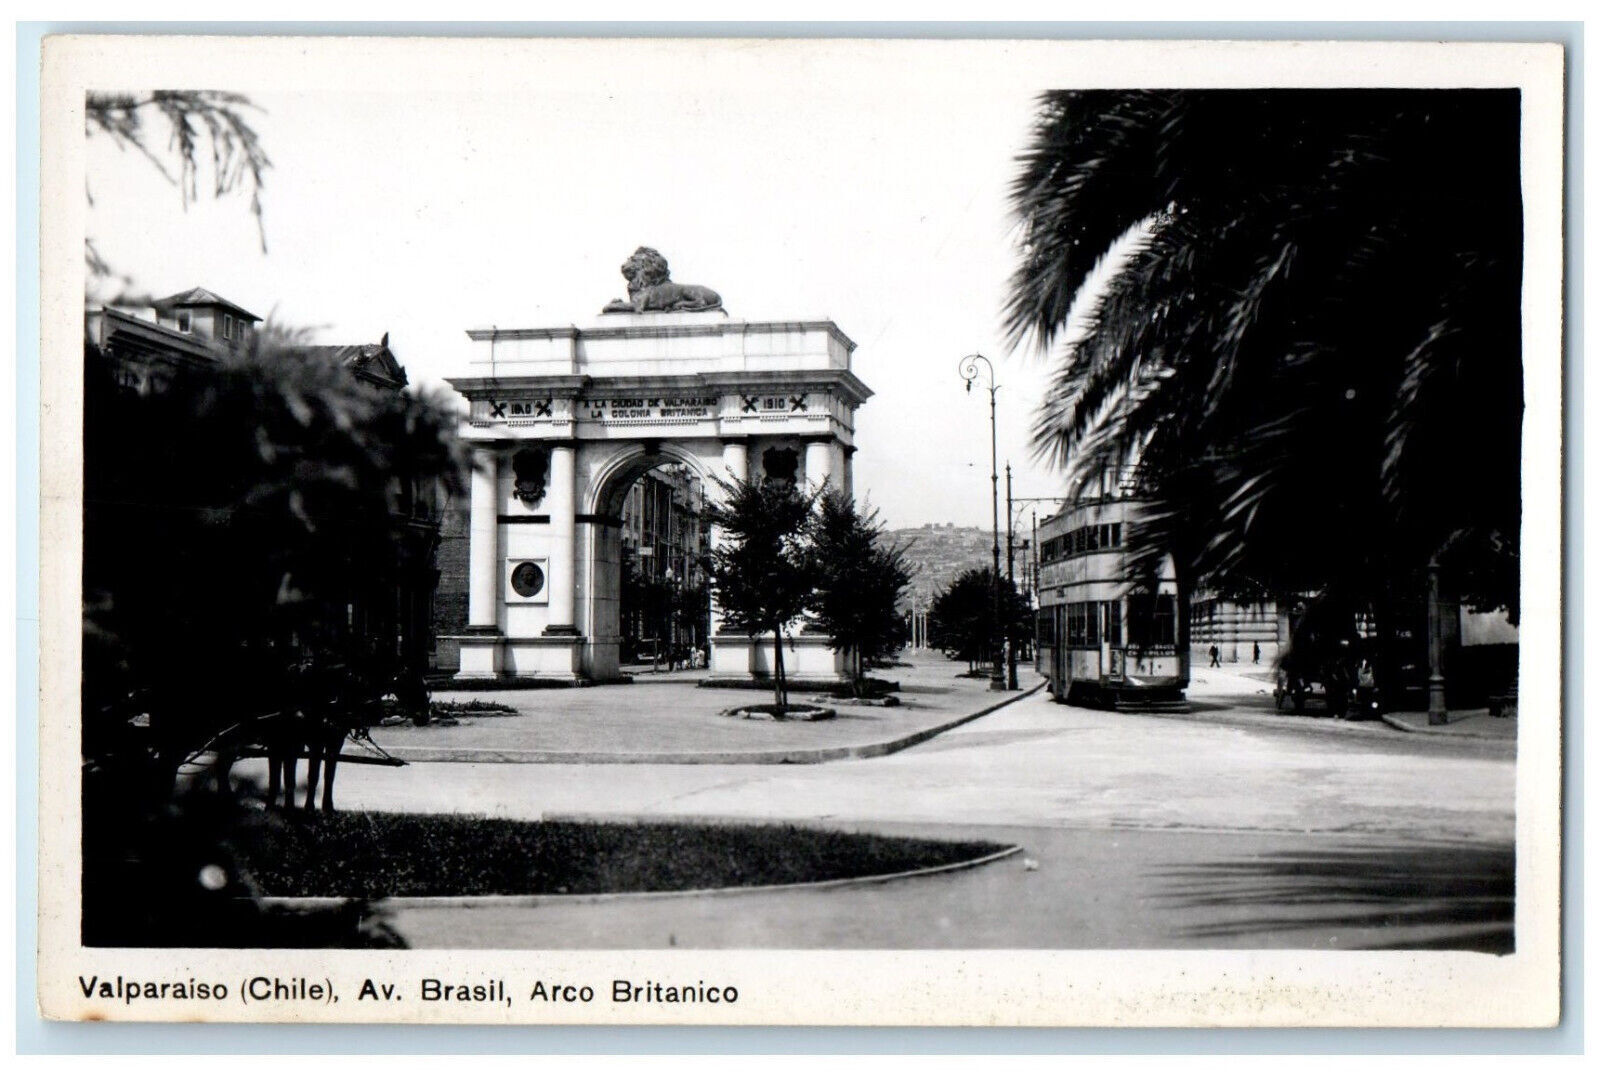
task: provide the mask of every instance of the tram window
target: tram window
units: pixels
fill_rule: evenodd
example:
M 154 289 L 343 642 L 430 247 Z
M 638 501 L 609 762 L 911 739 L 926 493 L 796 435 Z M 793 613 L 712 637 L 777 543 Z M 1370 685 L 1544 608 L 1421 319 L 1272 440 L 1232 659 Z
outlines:
M 1099 531 L 1098 527 L 1087 527 L 1088 549 L 1091 551 L 1096 551 L 1100 548 L 1101 544 L 1099 540 Z
M 1128 600 L 1128 633 L 1130 646 L 1171 646 L 1176 644 L 1176 608 L 1174 595 L 1132 595 Z
M 1127 632 L 1129 645 L 1136 648 L 1146 647 L 1160 644 L 1157 634 L 1155 608 L 1156 602 L 1153 596 L 1146 594 L 1135 594 L 1127 598 Z
M 1129 645 L 1136 648 L 1150 645 L 1151 598 L 1147 595 L 1131 595 L 1127 600 L 1127 632 Z
M 1154 614 L 1154 632 L 1156 645 L 1176 645 L 1176 604 L 1174 595 L 1159 595 L 1156 600 Z
M 1122 540 L 1121 532 L 1122 526 L 1119 522 L 1110 524 L 1111 544 L 1114 547 L 1120 547 Z
M 1086 645 L 1090 647 L 1099 647 L 1101 638 L 1100 623 L 1101 610 L 1098 603 L 1085 603 Z
M 1087 627 L 1087 620 L 1085 603 L 1071 603 L 1068 608 L 1068 645 L 1079 647 L 1086 645 Z
M 1037 644 L 1042 647 L 1055 646 L 1053 611 L 1049 610 L 1041 610 L 1036 617 L 1036 634 Z
M 1122 643 L 1122 632 L 1120 602 L 1115 600 L 1101 602 L 1105 626 L 1104 635 L 1106 643 L 1113 647 L 1120 647 Z

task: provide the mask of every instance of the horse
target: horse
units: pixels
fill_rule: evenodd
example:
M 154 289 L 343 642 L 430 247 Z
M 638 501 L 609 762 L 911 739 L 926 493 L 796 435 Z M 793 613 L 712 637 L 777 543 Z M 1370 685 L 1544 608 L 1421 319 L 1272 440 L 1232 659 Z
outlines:
M 325 813 L 334 811 L 333 789 L 337 765 L 344 743 L 352 730 L 341 721 L 325 713 L 297 711 L 279 717 L 271 722 L 265 736 L 269 771 L 268 803 L 276 805 L 281 792 L 283 809 L 293 810 L 299 757 L 304 754 L 308 762 L 303 810 L 310 811 L 316 809 L 316 795 L 320 783 L 322 790 L 321 808 Z
M 338 762 L 345 742 L 352 732 L 370 726 L 367 712 L 373 704 L 359 681 L 342 666 L 315 666 L 308 663 L 297 668 L 294 705 L 267 721 L 263 729 L 269 768 L 268 804 L 276 804 L 281 792 L 284 810 L 293 810 L 299 756 L 304 755 L 308 761 L 304 810 L 315 810 L 318 786 L 322 788 L 321 810 L 334 812 L 333 790 Z

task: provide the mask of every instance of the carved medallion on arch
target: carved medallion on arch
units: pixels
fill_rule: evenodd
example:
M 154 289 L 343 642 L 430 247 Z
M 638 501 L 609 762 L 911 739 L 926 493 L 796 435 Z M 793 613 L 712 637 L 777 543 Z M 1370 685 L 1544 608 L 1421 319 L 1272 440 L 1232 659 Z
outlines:
M 764 479 L 786 482 L 790 484 L 796 484 L 799 465 L 799 453 L 792 449 L 774 447 L 766 450 L 762 456 L 762 464 Z
M 550 454 L 548 447 L 536 446 L 520 450 L 512 457 L 512 465 L 514 481 L 514 495 L 528 507 L 535 507 L 544 500 L 549 476 Z

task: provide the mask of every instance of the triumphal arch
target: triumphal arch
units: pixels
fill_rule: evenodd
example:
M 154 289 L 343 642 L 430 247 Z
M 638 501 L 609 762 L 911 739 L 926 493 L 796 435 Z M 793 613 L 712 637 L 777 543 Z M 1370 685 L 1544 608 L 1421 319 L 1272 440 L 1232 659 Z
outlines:
M 850 369 L 854 344 L 831 320 L 743 321 L 730 318 L 714 290 L 671 282 L 661 255 L 642 247 L 624 266 L 630 297 L 613 301 L 588 325 L 468 330 L 473 349 L 470 375 L 448 381 L 471 402 L 465 429 L 474 454 L 470 501 L 468 628 L 461 638 L 460 677 L 605 681 L 619 676 L 622 505 L 639 476 L 663 464 L 684 464 L 715 494 L 715 479 L 789 480 L 851 491 L 855 411 L 872 393 Z M 771 669 L 771 641 L 720 632 L 713 623 L 710 674 L 741 677 L 763 675 Z M 798 631 L 785 644 L 785 671 L 803 677 L 836 678 L 842 668 L 823 638 Z

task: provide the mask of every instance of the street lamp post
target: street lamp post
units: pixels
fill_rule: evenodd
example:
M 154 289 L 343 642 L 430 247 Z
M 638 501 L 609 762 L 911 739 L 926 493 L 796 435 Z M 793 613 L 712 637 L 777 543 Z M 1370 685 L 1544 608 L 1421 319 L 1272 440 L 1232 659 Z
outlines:
M 1444 646 L 1440 586 L 1440 566 L 1437 556 L 1431 558 L 1427 566 L 1427 626 L 1429 667 L 1428 688 L 1428 724 L 1440 726 L 1449 722 L 1445 698 L 1445 680 L 1443 674 L 1443 652 Z
M 993 657 L 990 690 L 1001 691 L 1006 690 L 1006 682 L 997 637 L 1000 621 L 998 498 L 998 476 L 996 402 L 997 386 L 994 379 L 994 369 L 991 362 L 981 354 L 975 353 L 962 358 L 958 371 L 965 381 L 969 393 L 980 372 L 977 363 L 981 361 L 988 371 L 988 391 L 990 398 L 992 511 L 993 519 L 992 574 L 992 619 L 990 629 L 990 644 Z

